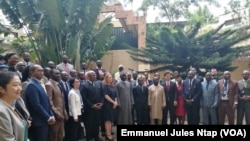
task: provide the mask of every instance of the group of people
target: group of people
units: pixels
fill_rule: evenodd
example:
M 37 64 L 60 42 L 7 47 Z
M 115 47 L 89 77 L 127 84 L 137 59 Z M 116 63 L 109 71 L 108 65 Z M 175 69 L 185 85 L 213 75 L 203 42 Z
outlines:
M 118 97 L 123 91 L 130 90 L 133 99 L 132 102 L 132 114 L 131 116 L 127 113 L 122 116 L 131 119 L 132 116 L 132 124 L 145 125 L 151 124 L 152 125 L 173 125 L 177 124 L 184 125 L 182 124 L 193 125 L 226 125 L 224 124 L 235 125 L 250 124 L 250 111 L 246 110 L 249 108 L 250 100 L 250 85 L 249 76 L 250 74 L 248 70 L 242 71 L 242 80 L 232 80 L 230 71 L 224 71 L 219 77 L 216 68 L 213 68 L 205 73 L 205 76 L 200 76 L 195 68 L 191 68 L 184 79 L 177 71 L 171 72 L 165 72 L 162 80 L 159 73 L 154 73 L 152 80 L 148 80 L 148 73 L 139 76 L 134 70 L 132 73 L 123 74 L 123 68 L 119 66 L 120 74 L 128 76 L 122 80 L 130 82 L 131 88 L 122 89 L 122 91 L 117 91 Z M 118 84 L 115 85 L 119 88 L 126 83 L 118 79 Z M 121 122 L 121 124 L 131 124 L 131 122 Z M 131 104 L 126 100 L 124 99 L 123 103 Z M 129 94 L 121 94 L 125 96 Z M 118 106 L 119 108 L 119 101 Z
M 219 77 L 215 68 L 212 68 L 210 71 L 206 72 L 204 77 L 197 74 L 196 68 L 191 68 L 184 79 L 179 75 L 177 71 L 164 73 L 164 79 L 159 79 L 159 73 L 155 73 L 153 79 L 153 83 L 147 87 L 147 96 L 144 101 L 148 108 L 148 110 L 141 109 L 137 109 L 138 101 L 135 101 L 136 121 L 140 124 L 163 125 L 173 125 L 177 124 L 198 125 L 235 125 L 250 124 L 250 111 L 248 110 L 250 102 L 250 84 L 249 77 L 250 73 L 247 69 L 242 72 L 242 79 L 237 81 L 232 79 L 230 71 L 224 71 L 221 77 Z M 141 111 L 148 111 L 150 121 L 144 120 L 148 122 L 141 123 Z M 138 96 L 138 92 L 133 92 L 134 100 Z M 148 119 L 146 115 L 142 117 Z
M 3 59 L 0 58 L 0 112 L 1 116 L 0 123 L 0 140 L 61 141 L 76 141 L 82 139 L 85 135 L 87 141 L 91 140 L 100 141 L 99 132 L 101 131 L 106 140 L 113 141 L 112 125 L 164 125 L 185 124 L 186 118 L 188 125 L 198 125 L 202 121 L 203 125 L 211 124 L 215 125 L 225 124 L 226 115 L 228 119 L 228 124 L 233 125 L 235 120 L 235 110 L 237 109 L 237 124 L 241 125 L 245 117 L 246 124 L 250 124 L 250 112 L 247 110 L 250 104 L 250 93 L 249 70 L 244 70 L 242 74 L 243 79 L 238 81 L 232 80 L 229 71 L 225 71 L 222 77 L 218 78 L 216 68 L 206 73 L 204 77 L 197 75 L 196 69 L 192 68 L 184 79 L 177 71 L 164 73 L 164 79 L 161 78 L 159 73 L 155 73 L 151 81 L 147 72 L 143 74 L 139 75 L 137 71 L 126 72 L 123 65 L 118 65 L 118 71 L 114 74 L 105 70 L 102 66 L 102 60 L 97 60 L 95 69 L 87 69 L 85 61 L 81 63 L 81 69 L 76 71 L 66 55 L 62 56 L 62 63 L 56 64 L 52 61 L 48 61 L 47 66 L 43 67 L 41 65 L 31 63 L 29 53 L 23 53 L 23 61 L 18 62 L 19 58 L 16 53 L 7 53 Z M 200 117 L 200 107 L 203 115 Z
M 82 62 L 80 71 L 75 71 L 73 65 L 68 62 L 68 58 L 65 54 L 62 58 L 62 63 L 56 65 L 53 61 L 49 61 L 47 66 L 43 67 L 38 64 L 34 64 L 29 61 L 30 57 L 29 53 L 24 53 L 23 57 L 23 61 L 18 62 L 19 58 L 16 53 L 9 53 L 1 60 L 0 58 L 0 74 L 1 78 L 0 91 L 0 110 L 1 118 L 0 123 L 2 128 L 0 130 L 0 140 L 35 141 L 76 141 L 82 139 L 85 135 L 87 141 L 94 139 L 95 141 L 100 140 L 99 135 L 99 130 L 101 123 L 107 140 L 113 140 L 112 134 L 113 118 L 114 116 L 112 110 L 116 108 L 118 104 L 117 103 L 114 83 L 112 75 L 101 68 L 102 62 L 99 60 L 95 69 L 89 70 L 86 69 L 86 63 Z M 17 69 L 19 64 L 25 65 L 22 70 Z

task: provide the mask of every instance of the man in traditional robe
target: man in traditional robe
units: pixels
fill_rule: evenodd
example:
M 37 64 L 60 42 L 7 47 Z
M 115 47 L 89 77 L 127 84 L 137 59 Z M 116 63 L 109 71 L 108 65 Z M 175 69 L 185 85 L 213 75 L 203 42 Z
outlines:
M 159 83 L 159 77 L 155 76 L 153 79 L 153 85 L 149 86 L 148 91 L 148 103 L 150 111 L 150 121 L 152 125 L 160 125 L 162 124 L 163 110 L 166 106 L 166 102 L 164 88 Z
M 132 85 L 125 79 L 127 78 L 126 73 L 121 73 L 120 77 L 121 81 L 117 82 L 115 86 L 117 94 L 117 99 L 119 108 L 118 115 L 118 123 L 116 124 L 125 125 L 131 125 L 133 124 L 132 115 L 132 107 L 134 103 L 134 101 L 132 93 Z

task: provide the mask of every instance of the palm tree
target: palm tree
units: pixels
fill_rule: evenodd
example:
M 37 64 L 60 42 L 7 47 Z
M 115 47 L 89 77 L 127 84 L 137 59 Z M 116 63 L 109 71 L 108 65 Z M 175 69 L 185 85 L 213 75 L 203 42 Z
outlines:
M 93 1 L 87 0 L 21 0 L 1 0 L 0 6 L 12 25 L 17 29 L 24 28 L 29 39 L 32 44 L 33 49 L 36 53 L 41 64 L 45 65 L 50 59 L 57 63 L 61 62 L 61 55 L 65 54 L 69 56 L 76 65 L 80 65 L 80 59 L 86 59 L 83 53 L 88 50 L 89 56 L 93 56 L 97 53 L 92 50 L 96 51 L 100 44 L 107 46 L 101 49 L 102 52 L 110 48 L 114 39 L 111 35 L 113 27 L 110 23 L 110 19 L 105 20 L 102 24 L 98 24 L 97 18 L 101 9 L 104 4 L 104 0 L 95 0 Z M 88 58 L 88 60 L 100 59 L 105 54 L 101 53 L 96 56 L 97 57 Z M 96 45 L 98 46 L 90 46 L 90 44 Z M 100 38 L 103 40 L 94 40 Z

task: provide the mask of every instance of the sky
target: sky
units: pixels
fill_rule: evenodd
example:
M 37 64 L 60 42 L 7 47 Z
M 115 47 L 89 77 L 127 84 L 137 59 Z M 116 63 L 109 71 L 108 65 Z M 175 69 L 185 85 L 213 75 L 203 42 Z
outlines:
M 222 8 L 227 6 L 227 5 L 230 0 L 216 0 L 220 3 L 221 7 L 219 8 L 214 7 L 216 6 L 211 6 L 210 8 L 212 13 L 216 16 L 222 15 L 224 12 L 224 8 Z M 125 10 L 129 10 L 134 9 L 132 10 L 137 11 L 139 7 L 140 7 L 143 0 L 134 0 L 132 6 L 131 4 L 125 5 L 123 4 L 123 0 L 119 0 L 123 5 Z M 147 23 L 151 23 L 155 21 L 156 16 L 159 14 L 159 10 L 151 8 L 150 8 L 147 14 L 148 14 L 147 19 L 146 17 Z M 137 14 L 142 15 L 142 13 L 140 12 Z M 162 22 L 166 21 L 163 19 L 161 19 Z

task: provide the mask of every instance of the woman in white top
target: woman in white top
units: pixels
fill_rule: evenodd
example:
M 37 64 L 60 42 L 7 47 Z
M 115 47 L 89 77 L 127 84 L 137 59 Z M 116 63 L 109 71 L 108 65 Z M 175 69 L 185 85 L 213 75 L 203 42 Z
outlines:
M 69 122 L 70 126 L 69 129 L 70 129 L 69 138 L 70 141 L 76 141 L 80 139 L 79 137 L 82 137 L 83 132 L 83 128 L 81 125 L 82 117 L 82 113 L 83 103 L 81 95 L 79 89 L 80 85 L 80 81 L 78 79 L 74 78 L 73 78 L 69 80 L 69 84 L 72 89 L 70 91 L 68 95 L 69 114 Z M 80 132 L 80 136 L 79 134 Z

